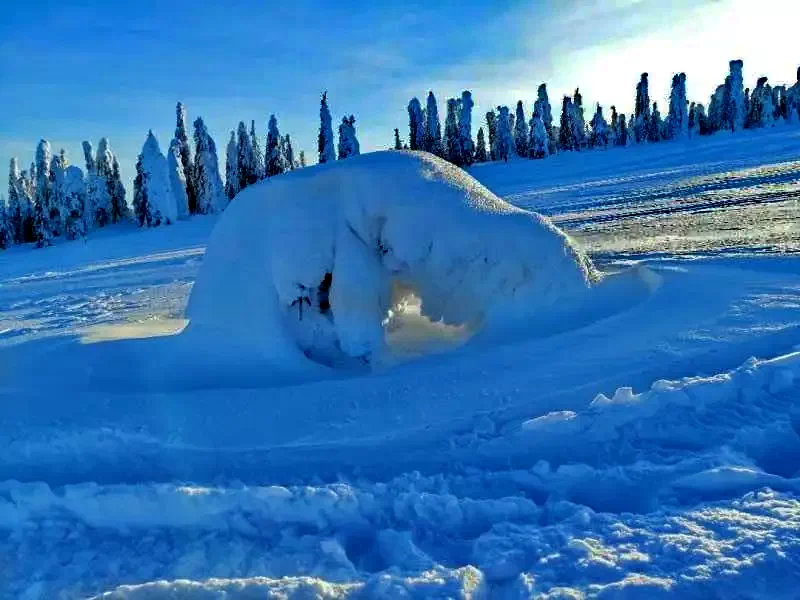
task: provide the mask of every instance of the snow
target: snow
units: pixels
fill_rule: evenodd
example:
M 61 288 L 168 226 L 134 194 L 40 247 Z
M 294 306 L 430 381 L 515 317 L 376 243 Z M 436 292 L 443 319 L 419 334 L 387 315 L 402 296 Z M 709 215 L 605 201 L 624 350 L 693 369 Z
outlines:
M 268 197 L 315 182 L 337 191 L 341 171 L 371 190 L 370 172 L 391 171 L 398 193 L 359 194 L 358 202 L 322 201 L 306 235 L 297 236 L 298 219 L 266 219 L 274 236 L 335 242 L 343 229 L 323 226 L 333 205 L 363 233 L 371 215 L 386 216 L 387 238 L 412 255 L 427 232 L 458 250 L 459 232 L 481 230 L 480 242 L 492 248 L 494 223 L 525 218 L 509 245 L 551 229 L 489 196 L 501 215 L 464 201 L 464 179 L 400 177 L 428 160 L 374 153 L 281 176 L 243 191 L 221 216 L 202 216 L 151 231 L 116 224 L 94 232 L 85 242 L 56 240 L 52 248 L 15 247 L 0 254 L 0 535 L 0 597 L 19 598 L 569 598 L 793 598 L 800 580 L 800 411 L 796 408 L 800 379 L 800 265 L 792 251 L 796 246 L 797 129 L 777 127 L 738 134 L 474 167 L 470 173 L 509 203 L 546 213 L 590 253 L 604 278 L 585 292 L 594 309 L 552 331 L 517 328 L 500 343 L 424 316 L 427 294 L 407 296 L 384 313 L 383 338 L 401 350 L 368 373 L 308 367 L 287 375 L 243 362 L 231 344 L 203 348 L 184 321 L 186 301 L 213 261 L 224 259 L 219 233 Z M 297 250 L 309 260 L 275 261 L 290 254 L 267 254 L 261 271 L 308 265 L 308 278 L 325 258 L 310 244 Z M 261 223 L 249 223 L 238 244 L 272 252 Z M 263 314 L 255 311 L 219 317 L 245 331 Z M 550 265 L 536 246 L 523 259 Z M 473 200 L 491 193 L 467 186 Z
M 170 186 L 170 175 L 167 160 L 161 152 L 158 142 L 153 134 L 149 132 L 141 152 L 144 177 L 143 185 L 146 190 L 147 200 L 150 206 L 150 213 L 153 218 L 154 226 L 160 223 L 169 224 L 176 223 L 178 216 L 178 208 L 173 191 Z
M 429 154 L 391 151 L 350 158 L 347 162 L 296 173 L 246 189 L 235 198 L 211 237 L 204 263 L 186 310 L 191 323 L 186 333 L 203 338 L 197 348 L 234 343 L 250 356 L 258 354 L 281 363 L 303 361 L 303 355 L 324 364 L 352 363 L 351 359 L 378 360 L 385 349 L 383 323 L 390 308 L 412 293 L 421 299 L 421 315 L 449 325 L 463 325 L 476 334 L 492 336 L 504 331 L 538 327 L 544 331 L 558 325 L 552 319 L 581 310 L 594 272 L 586 258 L 571 245 L 567 237 L 537 215 L 510 206 L 460 170 Z M 330 294 L 323 290 L 325 278 L 330 276 Z M 385 186 L 387 176 L 393 182 L 390 190 Z

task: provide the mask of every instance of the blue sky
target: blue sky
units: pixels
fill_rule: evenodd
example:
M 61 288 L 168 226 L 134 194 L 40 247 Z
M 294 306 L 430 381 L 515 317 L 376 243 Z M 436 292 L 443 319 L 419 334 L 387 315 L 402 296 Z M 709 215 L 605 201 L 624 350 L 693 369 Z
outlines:
M 762 0 L 754 12 L 750 0 L 601 0 L 391 2 L 383 0 L 346 5 L 318 0 L 202 2 L 141 0 L 131 3 L 89 0 L 15 4 L 15 11 L 6 11 L 0 29 L 0 160 L 6 169 L 10 156 L 18 156 L 23 167 L 31 162 L 37 141 L 44 136 L 57 148 L 65 147 L 72 162 L 83 166 L 79 142 L 108 136 L 121 162 L 125 179 L 132 177 L 134 161 L 151 127 L 165 151 L 174 132 L 174 104 L 182 99 L 192 118 L 203 115 L 222 152 L 237 121 L 255 119 L 262 137 L 270 113 L 276 113 L 282 133 L 291 133 L 295 148 L 315 156 L 319 94 L 327 88 L 335 121 L 353 112 L 363 151 L 390 145 L 394 126 L 407 136 L 406 102 L 415 94 L 422 99 L 431 88 L 438 97 L 442 119 L 445 99 L 470 88 L 475 96 L 474 133 L 488 108 L 522 99 L 529 112 L 539 83 L 547 81 L 552 104 L 579 85 L 589 112 L 595 100 L 629 112 L 640 71 L 649 71 L 653 99 L 665 102 L 673 72 L 686 71 L 690 98 L 703 102 L 724 77 L 728 58 L 744 58 L 746 86 L 765 73 L 772 82 L 793 81 L 798 62 L 795 27 L 800 13 L 793 0 Z

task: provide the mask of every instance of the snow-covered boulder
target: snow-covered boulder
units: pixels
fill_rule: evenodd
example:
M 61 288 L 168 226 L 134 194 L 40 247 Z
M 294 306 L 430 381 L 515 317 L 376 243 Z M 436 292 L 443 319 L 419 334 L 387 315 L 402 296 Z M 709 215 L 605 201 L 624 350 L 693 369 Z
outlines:
M 581 304 L 596 274 L 589 260 L 549 220 L 504 202 L 462 170 L 428 153 L 391 151 L 366 154 L 351 159 L 300 170 L 249 187 L 236 196 L 211 235 L 202 267 L 189 300 L 187 335 L 211 336 L 208 343 L 233 345 L 269 359 L 303 360 L 303 355 L 322 364 L 369 363 L 383 351 L 388 316 L 412 294 L 420 300 L 422 316 L 491 336 L 526 328 L 553 329 Z

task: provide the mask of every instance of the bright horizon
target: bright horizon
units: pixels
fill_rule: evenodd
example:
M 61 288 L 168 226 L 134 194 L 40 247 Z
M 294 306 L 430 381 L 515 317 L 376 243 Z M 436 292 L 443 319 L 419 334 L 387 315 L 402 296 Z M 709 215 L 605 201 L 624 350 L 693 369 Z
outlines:
M 268 10 L 257 2 L 243 2 L 233 7 L 199 6 L 180 0 L 166 8 L 150 0 L 129 7 L 89 1 L 77 7 L 47 2 L 36 7 L 19 6 L 1 28 L 0 109 L 6 116 L 0 129 L 0 162 L 6 167 L 14 155 L 27 170 L 40 137 L 50 141 L 54 151 L 65 147 L 70 162 L 84 168 L 80 142 L 107 136 L 120 161 L 125 184 L 130 188 L 136 158 L 150 128 L 165 153 L 174 132 L 176 101 L 186 103 L 190 122 L 201 115 L 214 136 L 222 165 L 229 132 L 241 121 L 255 120 L 262 146 L 268 117 L 275 112 L 282 133 L 290 133 L 296 151 L 304 150 L 310 164 L 316 161 L 319 96 L 327 88 L 335 127 L 345 114 L 354 114 L 362 152 L 390 147 L 395 126 L 408 141 L 407 105 L 413 96 L 423 99 L 433 89 L 443 122 L 447 99 L 469 88 L 474 96 L 473 138 L 490 107 L 522 101 L 529 114 L 540 83 L 545 81 L 556 116 L 562 96 L 580 87 L 588 121 L 596 103 L 630 113 L 640 72 L 650 73 L 650 94 L 665 115 L 671 78 L 675 72 L 686 72 L 689 99 L 706 104 L 711 93 L 724 80 L 730 59 L 744 59 L 745 87 L 753 87 L 758 76 L 767 75 L 772 84 L 793 83 L 800 58 L 791 46 L 800 9 L 789 0 L 763 1 L 756 12 L 744 0 L 690 1 L 619 0 L 615 2 L 504 2 L 501 8 L 477 2 L 439 4 L 376 2 L 352 15 L 312 0 Z

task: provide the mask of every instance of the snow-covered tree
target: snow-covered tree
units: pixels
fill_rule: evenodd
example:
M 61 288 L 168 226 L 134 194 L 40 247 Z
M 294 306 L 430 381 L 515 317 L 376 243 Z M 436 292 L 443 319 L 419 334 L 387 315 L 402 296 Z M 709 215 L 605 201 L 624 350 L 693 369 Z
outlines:
M 539 115 L 542 119 L 549 137 L 551 135 L 553 118 L 552 117 L 552 111 L 547 91 L 546 84 L 544 83 L 539 85 L 537 92 L 537 99 L 534 104 L 533 115 Z
M 11 158 L 9 168 L 8 195 L 8 219 L 12 237 L 13 243 L 20 244 L 24 243 L 25 239 L 24 230 L 24 221 L 26 213 L 24 192 L 21 188 L 21 176 L 17 159 Z
M 256 175 L 254 172 L 254 161 L 252 141 L 244 122 L 240 121 L 238 125 L 237 134 L 237 172 L 239 176 L 239 189 L 242 190 L 256 181 Z
M 198 117 L 194 122 L 195 160 L 195 167 L 194 179 L 196 188 L 198 212 L 205 214 L 221 212 L 227 204 L 224 192 L 224 188 L 220 177 L 217 153 L 215 142 L 208 132 L 202 118 Z
M 477 144 L 474 157 L 474 162 L 482 163 L 488 161 L 488 156 L 486 144 L 483 127 L 479 127 L 477 135 Z
M 530 122 L 530 136 L 528 148 L 530 158 L 539 159 L 549 156 L 550 144 L 547 128 L 539 112 L 535 112 Z
M 86 164 L 86 198 L 84 214 L 88 230 L 95 226 L 104 227 L 109 221 L 109 209 L 111 201 L 106 178 L 98 172 L 97 164 L 90 141 L 84 141 L 82 145 Z
M 441 157 L 444 153 L 439 115 L 436 99 L 432 91 L 430 91 L 427 100 L 426 117 L 424 133 L 424 140 L 423 149 L 436 155 Z
M 84 210 L 86 199 L 86 185 L 82 170 L 76 166 L 68 166 L 64 173 L 64 183 L 63 188 L 64 202 L 63 227 L 64 235 L 67 239 L 72 240 L 85 237 L 87 231 Z
M 785 85 L 778 85 L 772 87 L 773 96 L 774 116 L 774 120 L 784 120 L 788 117 L 786 93 L 787 93 L 787 89 Z
M 639 82 L 636 87 L 636 97 L 633 124 L 632 122 L 633 135 L 636 142 L 644 142 L 648 137 L 650 113 L 649 85 L 647 72 L 641 74 Z
M 489 148 L 489 159 L 493 161 L 497 159 L 496 147 L 497 129 L 497 119 L 495 111 L 488 111 L 486 114 Z
M 654 101 L 648 125 L 648 140 L 652 142 L 657 142 L 663 139 L 664 124 L 657 106 L 657 102 Z
M 302 150 L 299 152 L 298 159 L 297 163 L 298 161 L 297 167 L 301 168 L 305 168 L 306 166 L 305 152 Z
M 593 148 L 606 148 L 609 144 L 609 129 L 608 124 L 603 115 L 602 108 L 599 103 L 596 106 L 596 111 L 590 123 L 591 131 L 589 142 L 589 146 Z
M 409 146 L 411 150 L 424 150 L 424 143 L 425 121 L 420 101 L 415 96 L 409 103 L 408 107 L 409 121 Z
M 191 215 L 198 212 L 196 189 L 194 178 L 195 169 L 192 157 L 190 143 L 188 133 L 188 123 L 185 106 L 179 101 L 176 107 L 176 127 L 174 138 L 178 140 L 180 146 L 181 166 L 182 164 L 184 178 L 186 182 L 186 189 L 189 211 Z
M 729 81 L 726 87 L 727 92 L 726 111 L 725 113 L 727 126 L 733 131 L 738 131 L 744 128 L 745 116 L 744 88 L 743 79 L 743 60 L 731 60 L 729 64 L 730 70 Z
M 13 243 L 13 239 L 9 219 L 9 215 L 5 197 L 0 194 L 0 249 L 6 249 Z
M 353 115 L 343 117 L 338 129 L 338 143 L 337 147 L 338 153 L 338 160 L 343 160 L 350 157 L 360 155 L 360 147 L 356 136 L 355 125 L 355 119 Z
M 82 146 L 85 162 L 87 175 L 93 175 L 95 172 L 95 161 L 93 149 L 92 144 L 88 141 L 83 141 Z
M 323 92 L 320 108 L 320 127 L 318 137 L 318 142 L 319 164 L 335 161 L 336 157 L 334 146 L 333 133 L 331 114 L 327 102 L 327 92 Z
M 509 110 L 507 106 L 497 106 L 498 115 L 497 119 L 496 148 L 497 160 L 501 160 L 506 161 L 514 155 L 514 140 L 511 125 Z
M 616 106 L 612 105 L 611 108 L 611 120 L 609 130 L 609 136 L 608 145 L 613 147 L 617 145 L 617 141 L 619 133 L 619 116 L 616 109 Z
M 282 174 L 285 168 L 281 148 L 281 138 L 278 127 L 277 120 L 274 114 L 269 117 L 265 155 L 266 163 L 266 175 L 269 177 Z
M 619 123 L 618 128 L 617 138 L 616 142 L 618 146 L 624 147 L 629 145 L 630 141 L 629 140 L 630 136 L 625 114 L 620 114 L 618 122 Z
M 686 89 L 686 76 L 684 72 L 673 76 L 670 97 L 670 101 L 667 122 L 667 137 L 670 139 L 682 139 L 688 136 L 687 92 Z
M 294 151 L 292 145 L 290 135 L 286 134 L 283 138 L 282 153 L 285 167 L 285 171 L 288 170 L 292 170 L 296 169 L 295 164 Z
M 66 214 L 66 210 L 64 196 L 64 177 L 67 164 L 65 151 L 62 149 L 59 154 L 54 154 L 51 160 L 50 165 L 51 208 L 49 218 L 50 218 L 51 230 L 54 236 L 62 235 L 63 227 L 63 219 Z
M 447 109 L 445 123 L 444 142 L 445 158 L 450 162 L 460 167 L 463 163 L 461 155 L 461 145 L 460 141 L 456 114 L 457 110 L 456 99 L 450 98 L 447 102 Z
M 572 99 L 568 96 L 564 96 L 562 103 L 562 108 L 560 120 L 559 135 L 559 146 L 562 151 L 568 151 L 577 149 L 577 142 L 574 136 L 574 125 L 573 121 L 574 115 L 574 111 Z
M 111 201 L 112 207 L 112 222 L 117 222 L 130 218 L 130 212 L 126 198 L 126 191 L 122 181 L 119 162 L 115 154 L 112 161 L 112 183 L 113 185 Z
M 472 164 L 475 151 L 471 133 L 472 110 L 474 106 L 471 91 L 466 90 L 462 92 L 461 101 L 458 107 L 458 126 L 461 149 L 461 155 L 464 167 Z
M 189 217 L 188 198 L 186 191 L 186 182 L 181 161 L 181 143 L 175 138 L 173 138 L 168 149 L 167 160 L 170 188 L 174 198 L 176 209 L 178 219 L 186 219 Z
M 147 226 L 149 227 L 152 220 L 150 213 L 150 208 L 147 199 L 146 191 L 144 185 L 145 178 L 142 154 L 139 154 L 135 167 L 136 173 L 133 184 L 133 208 L 135 221 L 139 224 L 140 227 Z
M 762 77 L 758 79 L 757 84 L 750 97 L 750 114 L 747 119 L 750 126 L 758 128 L 772 126 L 774 121 L 775 109 L 773 102 L 773 95 L 771 87 L 767 82 L 768 77 Z
M 38 248 L 49 244 L 53 233 L 53 229 L 50 219 L 51 212 L 53 207 L 51 202 L 52 190 L 50 178 L 51 151 L 49 141 L 42 139 L 37 146 L 36 155 L 36 188 L 34 204 L 34 217 L 35 239 Z
M 238 150 L 235 131 L 231 131 L 230 138 L 226 151 L 225 193 L 228 200 L 232 200 L 235 195 L 240 191 L 239 185 L 238 166 Z
M 528 145 L 529 147 L 529 130 L 525 115 L 524 108 L 521 100 L 517 102 L 516 109 L 515 123 L 513 135 L 514 135 L 515 147 L 517 155 L 521 157 L 527 157 L 529 154 Z
M 573 134 L 577 150 L 586 146 L 586 128 L 584 115 L 584 111 L 582 103 L 582 96 L 580 93 L 578 88 L 576 88 L 573 98 L 572 109 L 572 120 Z
M 724 115 L 726 92 L 726 85 L 724 84 L 717 87 L 710 100 L 708 111 L 708 123 L 710 132 L 718 131 L 725 128 L 725 115 Z
M 265 162 L 264 155 L 261 149 L 255 127 L 255 121 L 251 120 L 250 134 L 253 160 L 253 168 L 255 180 L 259 181 L 265 178 Z
M 800 67 L 798 67 L 796 77 L 796 82 L 786 90 L 786 117 L 789 122 L 795 124 L 800 123 Z
M 169 225 L 177 221 L 178 211 L 175 196 L 170 185 L 170 178 L 167 161 L 161 151 L 158 142 L 150 130 L 141 152 L 142 185 L 142 196 L 146 199 L 147 207 L 145 214 L 149 214 L 148 226 L 156 227 L 161 224 Z
M 399 129 L 395 127 L 394 132 L 394 142 L 393 149 L 396 150 L 402 150 L 403 146 L 402 143 L 399 133 Z
M 103 182 L 107 190 L 102 199 L 108 200 L 105 205 L 95 205 L 96 218 L 99 224 L 116 223 L 128 216 L 128 209 L 125 197 L 125 190 L 121 180 L 118 163 L 115 171 L 114 164 L 116 160 L 107 138 L 103 137 L 99 143 L 95 160 L 97 177 Z

